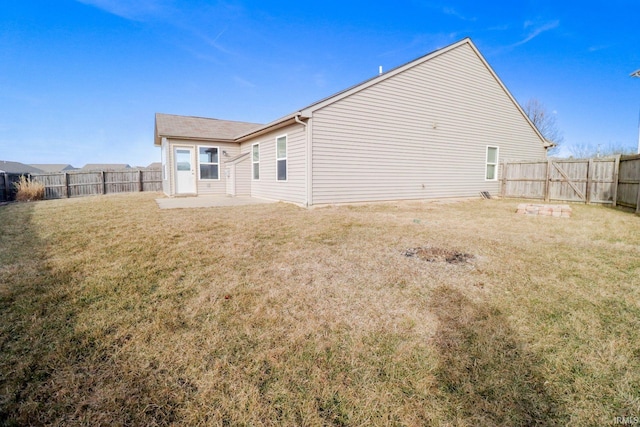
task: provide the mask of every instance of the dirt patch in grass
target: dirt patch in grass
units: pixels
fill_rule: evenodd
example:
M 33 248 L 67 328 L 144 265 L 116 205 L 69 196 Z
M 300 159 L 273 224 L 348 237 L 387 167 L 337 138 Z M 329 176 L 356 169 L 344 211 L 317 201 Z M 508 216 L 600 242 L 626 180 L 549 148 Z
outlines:
M 436 247 L 424 246 L 420 247 L 410 248 L 402 252 L 402 255 L 409 257 L 414 257 L 429 262 L 445 262 L 451 264 L 462 264 L 474 259 L 474 256 L 469 254 L 449 249 Z

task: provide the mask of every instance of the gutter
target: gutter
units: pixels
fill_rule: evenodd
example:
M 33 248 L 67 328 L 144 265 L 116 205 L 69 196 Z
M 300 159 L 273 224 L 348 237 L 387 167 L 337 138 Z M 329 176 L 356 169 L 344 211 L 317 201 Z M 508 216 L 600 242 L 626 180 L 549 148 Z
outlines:
M 299 111 L 283 117 L 273 122 L 267 124 L 259 128 L 237 136 L 235 137 L 234 142 L 240 143 L 252 138 L 259 136 L 266 133 L 296 122 L 300 123 L 298 117 L 309 118 Z
M 154 142 L 154 146 L 161 146 L 161 142 L 163 138 L 170 139 L 174 141 L 178 140 L 191 141 L 201 141 L 221 143 L 236 143 L 239 141 L 234 140 L 215 138 L 198 137 L 184 136 L 162 135 L 158 135 L 160 138 L 160 143 Z
M 294 120 L 298 123 L 304 126 L 306 131 L 307 125 L 307 123 L 300 120 L 300 113 L 299 113 L 294 116 Z
M 306 159 L 305 164 L 305 171 L 306 193 L 305 207 L 311 206 L 313 202 L 312 197 L 312 142 L 311 140 L 312 118 L 310 117 L 307 118 L 307 122 L 300 121 L 301 113 L 297 113 L 294 117 L 295 121 L 296 122 L 304 126 L 305 130 Z

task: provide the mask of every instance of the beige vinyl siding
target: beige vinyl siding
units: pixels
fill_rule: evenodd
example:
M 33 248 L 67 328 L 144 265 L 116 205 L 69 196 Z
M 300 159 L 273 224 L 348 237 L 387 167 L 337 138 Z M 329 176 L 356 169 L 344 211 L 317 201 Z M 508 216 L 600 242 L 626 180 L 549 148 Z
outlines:
M 197 191 L 198 195 L 215 195 L 226 194 L 226 177 L 224 165 L 224 160 L 231 158 L 239 154 L 239 149 L 238 144 L 234 143 L 202 142 L 198 142 L 196 145 L 196 156 L 197 152 L 198 146 L 211 146 L 219 148 L 219 180 L 203 180 L 199 179 L 198 171 L 196 171 L 197 185 Z M 227 157 L 222 154 L 223 150 L 227 152 Z
M 161 164 L 162 189 L 164 194 L 169 195 L 171 194 L 170 185 L 170 175 L 169 152 L 169 144 L 164 137 L 161 144 L 161 154 L 162 166 Z
M 316 111 L 313 115 L 313 204 L 325 203 L 382 200 L 475 196 L 481 191 L 499 192 L 499 181 L 485 181 L 486 146 L 499 147 L 500 158 L 537 159 L 545 157 L 542 141 L 490 71 L 469 45 L 464 44 L 456 48 Z
M 173 139 L 167 139 L 167 168 L 168 186 L 168 190 L 167 194 L 171 196 L 175 195 L 175 155 L 174 150 L 175 144 Z
M 238 143 L 229 143 L 202 141 L 198 141 L 171 139 L 168 143 L 167 157 L 168 161 L 169 188 L 170 190 L 169 195 L 175 195 L 175 170 L 174 147 L 191 147 L 194 151 L 194 159 L 196 167 L 196 190 L 198 195 L 211 195 L 226 194 L 226 178 L 224 160 L 235 156 L 240 153 L 240 148 Z M 203 180 L 199 179 L 198 166 L 198 146 L 210 146 L 219 148 L 219 163 L 218 167 L 219 175 L 219 180 Z M 222 154 L 223 150 L 227 152 L 227 157 Z
M 247 156 L 236 163 L 236 177 L 235 175 L 236 183 L 236 195 L 251 195 L 251 165 L 250 156 Z
M 305 153 L 306 136 L 304 125 L 294 124 L 247 141 L 242 144 L 242 152 L 250 152 L 252 144 L 260 143 L 260 180 L 250 180 L 252 196 L 257 197 L 291 202 L 299 204 L 306 204 Z M 277 181 L 276 164 L 276 138 L 287 134 L 287 181 Z M 249 168 L 249 177 L 251 171 Z

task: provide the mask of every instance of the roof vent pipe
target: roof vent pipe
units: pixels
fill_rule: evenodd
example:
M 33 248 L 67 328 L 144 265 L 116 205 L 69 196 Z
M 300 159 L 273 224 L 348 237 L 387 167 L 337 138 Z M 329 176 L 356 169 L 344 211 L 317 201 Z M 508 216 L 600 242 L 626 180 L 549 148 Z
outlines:
M 381 64 L 379 67 L 379 75 L 382 75 L 383 73 L 383 68 Z

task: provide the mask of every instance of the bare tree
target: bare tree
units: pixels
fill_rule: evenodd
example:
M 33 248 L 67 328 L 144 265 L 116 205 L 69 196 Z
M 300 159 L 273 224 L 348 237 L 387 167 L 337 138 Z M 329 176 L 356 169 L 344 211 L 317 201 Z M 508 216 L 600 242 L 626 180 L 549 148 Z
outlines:
M 595 146 L 584 144 L 573 144 L 567 147 L 567 148 L 572 158 L 608 157 L 620 154 L 625 155 L 635 154 L 635 147 L 629 146 L 619 143 L 611 142 L 607 144 L 598 144 Z
M 584 144 L 573 144 L 568 146 L 567 148 L 570 154 L 571 158 L 581 159 L 588 158 L 596 156 L 596 151 L 592 147 L 588 145 L 583 143 Z
M 551 151 L 556 152 L 559 145 L 563 142 L 564 138 L 562 134 L 558 128 L 555 116 L 549 113 L 546 108 L 541 102 L 534 98 L 528 100 L 524 107 L 524 111 L 545 139 L 555 144 L 557 146 Z
M 622 143 L 616 142 L 611 142 L 600 147 L 597 154 L 600 156 L 614 156 L 619 154 L 624 155 L 631 155 L 636 153 L 636 147 L 632 145 L 626 145 Z

